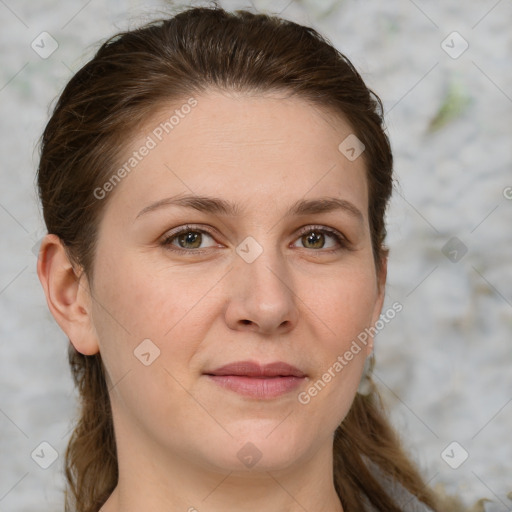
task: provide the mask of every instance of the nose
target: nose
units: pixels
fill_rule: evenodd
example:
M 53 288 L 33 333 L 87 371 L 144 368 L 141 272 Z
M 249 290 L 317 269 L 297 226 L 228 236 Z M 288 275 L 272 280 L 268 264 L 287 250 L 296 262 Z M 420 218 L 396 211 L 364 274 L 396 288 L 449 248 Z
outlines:
M 225 313 L 226 323 L 232 330 L 244 330 L 251 331 L 266 335 L 283 334 L 293 329 L 297 323 L 299 314 L 297 307 L 299 299 L 296 294 L 292 275 L 286 263 L 277 250 L 270 250 L 266 249 L 255 260 L 249 263 L 242 258 L 237 256 L 227 284 L 229 296 L 228 304 Z

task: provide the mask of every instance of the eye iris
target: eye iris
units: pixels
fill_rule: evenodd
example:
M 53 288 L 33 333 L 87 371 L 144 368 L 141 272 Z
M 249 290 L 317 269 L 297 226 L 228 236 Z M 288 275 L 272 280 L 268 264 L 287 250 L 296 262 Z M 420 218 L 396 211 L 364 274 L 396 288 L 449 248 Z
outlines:
M 189 244 L 187 243 L 195 244 L 192 248 L 197 248 L 201 245 L 202 237 L 201 233 L 197 232 L 190 231 L 178 237 L 178 241 L 180 246 L 183 247 L 183 244 Z M 184 247 L 186 248 L 190 248 L 191 247 Z
M 320 248 L 323 246 L 324 240 L 323 241 L 324 236 L 322 233 L 318 233 L 313 231 L 302 237 L 303 242 L 307 243 L 312 242 L 314 246 L 314 248 Z
M 202 235 L 201 231 L 186 231 L 181 234 L 176 236 L 179 246 L 186 249 L 196 249 L 200 247 L 202 240 Z M 325 234 L 321 231 L 309 231 L 300 238 L 306 247 L 309 243 L 311 248 L 319 249 L 322 248 L 325 242 Z

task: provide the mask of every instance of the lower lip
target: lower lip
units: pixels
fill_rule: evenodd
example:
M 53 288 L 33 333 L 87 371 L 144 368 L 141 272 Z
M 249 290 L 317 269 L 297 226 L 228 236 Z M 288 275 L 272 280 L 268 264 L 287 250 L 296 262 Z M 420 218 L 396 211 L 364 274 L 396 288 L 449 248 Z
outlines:
M 305 377 L 297 377 L 293 376 L 277 377 L 260 378 L 244 376 L 235 376 L 231 375 L 223 376 L 208 375 L 209 378 L 219 385 L 236 392 L 242 395 L 260 399 L 269 399 L 277 397 L 290 392 L 295 389 L 304 381 Z

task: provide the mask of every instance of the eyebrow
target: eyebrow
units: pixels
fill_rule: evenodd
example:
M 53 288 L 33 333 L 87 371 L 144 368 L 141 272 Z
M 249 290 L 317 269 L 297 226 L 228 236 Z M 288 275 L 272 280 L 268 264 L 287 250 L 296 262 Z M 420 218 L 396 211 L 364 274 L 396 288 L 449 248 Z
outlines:
M 145 207 L 137 214 L 136 219 L 146 214 L 160 209 L 165 207 L 174 206 L 192 208 L 202 212 L 234 217 L 239 216 L 243 213 L 243 208 L 237 203 L 232 203 L 223 199 L 205 196 L 193 195 L 185 195 L 165 198 L 155 202 Z M 316 199 L 306 200 L 302 199 L 295 202 L 288 210 L 285 215 L 286 217 L 293 216 L 308 215 L 342 210 L 347 213 L 360 222 L 364 221 L 363 213 L 352 203 L 343 199 L 332 197 L 322 197 Z

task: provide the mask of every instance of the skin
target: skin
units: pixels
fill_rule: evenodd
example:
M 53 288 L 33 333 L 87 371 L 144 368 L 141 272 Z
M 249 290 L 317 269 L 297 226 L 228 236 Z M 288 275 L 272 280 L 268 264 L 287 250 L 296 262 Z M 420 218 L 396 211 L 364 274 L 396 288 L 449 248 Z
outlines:
M 372 352 L 371 342 L 305 406 L 296 397 L 318 380 L 349 347 L 358 334 L 378 320 L 384 298 L 386 264 L 377 276 L 371 246 L 364 158 L 349 161 L 337 147 L 352 131 L 347 122 L 319 110 L 301 99 L 272 95 L 236 95 L 212 91 L 196 97 L 198 104 L 110 193 L 101 223 L 91 285 L 82 275 L 81 284 L 56 235 L 48 235 L 42 243 L 38 271 L 51 313 L 79 352 L 90 355 L 100 351 L 105 365 L 113 410 L 120 474 L 118 486 L 103 507 L 102 512 L 166 511 L 238 511 L 242 502 L 244 511 L 343 511 L 332 481 L 332 434 L 348 412 L 361 377 L 365 358 Z M 298 389 L 269 401 L 245 397 L 214 384 L 202 373 L 231 362 L 250 359 L 259 362 L 286 361 L 308 375 Z M 157 200 L 181 194 L 205 195 L 236 202 L 245 210 L 237 216 L 225 216 L 172 205 L 137 217 L 138 212 Z M 285 213 L 295 201 L 329 196 L 347 200 L 361 212 L 362 220 L 342 210 L 287 217 Z M 175 252 L 160 244 L 167 233 L 192 222 L 194 229 L 212 229 L 199 241 L 172 241 Z M 143 127 L 125 154 L 129 157 L 163 119 L 169 118 L 177 106 L 167 104 Z M 336 229 L 349 240 L 349 251 L 327 233 L 316 242 L 301 234 L 300 228 L 313 225 Z M 160 349 L 160 355 L 147 367 L 134 355 L 134 349 L 147 337 Z M 235 250 L 250 235 L 264 250 L 252 263 L 247 263 Z M 258 448 L 262 458 L 250 469 L 236 455 L 248 441 Z

